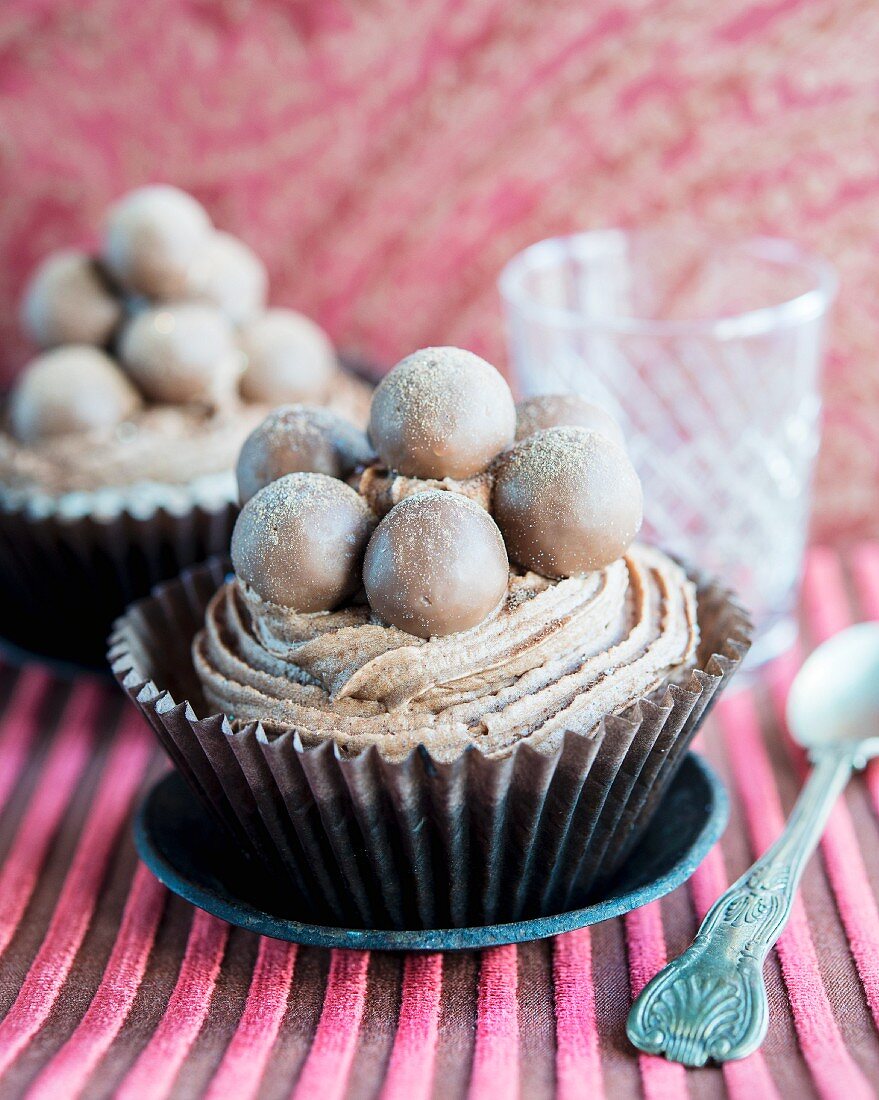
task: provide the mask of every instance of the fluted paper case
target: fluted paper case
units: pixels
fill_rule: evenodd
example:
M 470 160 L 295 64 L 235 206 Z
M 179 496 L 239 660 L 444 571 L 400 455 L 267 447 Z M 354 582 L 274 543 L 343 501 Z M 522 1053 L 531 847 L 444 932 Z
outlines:
M 111 638 L 109 657 L 116 678 L 150 723 L 170 757 L 235 846 L 268 875 L 288 882 L 299 912 L 309 911 L 315 920 L 371 928 L 426 928 L 497 923 L 550 914 L 583 905 L 621 865 L 649 822 L 699 726 L 746 653 L 750 636 L 749 618 L 724 587 L 697 577 L 701 641 L 697 665 L 683 680 L 634 703 L 623 714 L 606 716 L 592 735 L 569 732 L 553 755 L 544 755 L 523 743 L 505 758 L 489 759 L 473 746 L 449 763 L 438 762 L 422 747 L 401 761 L 387 762 L 374 747 L 346 759 L 331 741 L 305 748 L 295 728 L 274 734 L 255 722 L 235 729 L 224 714 L 208 715 L 189 652 L 209 600 L 227 574 L 228 562 L 216 559 L 158 587 L 117 621 Z
M 151 507 L 138 512 L 122 507 L 105 514 L 64 516 L 56 510 L 33 514 L 25 507 L 0 501 L 0 632 L 12 642 L 47 656 L 74 660 L 82 664 L 103 664 L 107 634 L 116 618 L 133 599 L 146 595 L 157 582 L 177 576 L 183 569 L 227 550 L 239 507 L 230 500 L 202 501 L 195 499 L 179 508 Z

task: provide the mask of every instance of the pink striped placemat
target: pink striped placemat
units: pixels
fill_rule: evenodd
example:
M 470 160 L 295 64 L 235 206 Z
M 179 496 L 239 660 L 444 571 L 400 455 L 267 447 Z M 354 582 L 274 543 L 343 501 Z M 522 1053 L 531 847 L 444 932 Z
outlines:
M 534 944 L 443 956 L 323 951 L 261 939 L 194 910 L 165 891 L 137 861 L 130 839 L 131 808 L 164 765 L 146 729 L 112 689 L 87 679 L 66 684 L 37 667 L 0 668 L 0 1097 L 121 1097 L 139 1100 L 167 1097 L 426 1100 L 430 1097 L 505 1100 L 509 1097 L 676 1100 L 680 1097 L 857 1099 L 874 1095 L 879 1076 L 879 766 L 853 784 L 834 813 L 819 855 L 808 867 L 794 917 L 767 965 L 772 1022 L 763 1050 L 743 1062 L 696 1072 L 634 1053 L 625 1042 L 624 1024 L 631 998 L 667 959 L 683 950 L 713 898 L 775 837 L 800 785 L 805 762 L 785 734 L 781 716 L 786 687 L 803 651 L 850 622 L 879 616 L 879 543 L 841 554 L 815 547 L 807 568 L 800 649 L 721 702 L 701 745 L 733 795 L 731 826 L 687 887 L 623 919 Z

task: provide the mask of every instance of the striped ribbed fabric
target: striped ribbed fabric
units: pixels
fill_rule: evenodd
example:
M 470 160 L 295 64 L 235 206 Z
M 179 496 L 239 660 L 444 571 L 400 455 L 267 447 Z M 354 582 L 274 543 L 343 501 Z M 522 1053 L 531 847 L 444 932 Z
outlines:
M 767 964 L 772 1021 L 764 1048 L 745 1061 L 694 1072 L 630 1050 L 623 1029 L 631 998 L 666 960 L 683 950 L 713 900 L 777 834 L 805 775 L 806 762 L 784 729 L 783 700 L 799 661 L 812 646 L 855 620 L 879 617 L 879 543 L 842 553 L 819 546 L 811 552 L 805 578 L 798 650 L 723 698 L 699 744 L 730 788 L 731 826 L 686 887 L 626 917 L 540 943 L 446 956 L 327 951 L 262 939 L 199 912 L 168 894 L 134 856 L 129 825 L 134 806 L 164 765 L 148 731 L 108 685 L 90 678 L 65 683 L 36 666 L 0 666 L 0 1100 L 93 1097 L 259 1100 L 394 1100 L 604 1098 L 779 1100 L 790 1096 L 853 1100 L 874 1096 L 879 1078 L 879 771 L 875 765 L 853 783 L 835 810 L 818 855 L 807 868 L 792 920 Z

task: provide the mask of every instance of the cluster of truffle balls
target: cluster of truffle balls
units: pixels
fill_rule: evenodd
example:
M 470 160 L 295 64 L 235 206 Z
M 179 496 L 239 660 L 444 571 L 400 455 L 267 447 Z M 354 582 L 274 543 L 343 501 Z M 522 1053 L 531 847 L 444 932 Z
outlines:
M 507 595 L 510 563 L 557 580 L 601 569 L 623 555 L 642 525 L 641 485 L 627 455 L 618 425 L 601 409 L 576 396 L 544 396 L 516 405 L 504 378 L 482 358 L 457 348 L 428 348 L 406 358 L 385 377 L 373 395 L 368 438 L 330 413 L 293 406 L 276 410 L 246 441 L 237 468 L 243 507 L 232 538 L 232 561 L 240 584 L 260 600 L 303 613 L 331 612 L 362 591 L 378 619 L 419 637 L 443 636 L 473 628 L 497 610 Z M 400 485 L 401 497 L 382 517 L 374 513 L 367 494 L 356 491 L 375 472 Z M 477 503 L 475 485 L 488 490 Z
M 151 185 L 130 192 L 108 210 L 97 254 L 74 249 L 55 252 L 39 265 L 26 288 L 22 305 L 22 325 L 34 343 L 45 350 L 25 368 L 10 399 L 9 428 L 20 442 L 33 443 L 51 436 L 115 427 L 145 404 L 199 404 L 213 409 L 235 399 L 271 406 L 286 401 L 323 402 L 329 395 L 337 365 L 334 350 L 326 334 L 307 318 L 291 310 L 266 308 L 268 277 L 261 259 L 241 240 L 215 228 L 201 203 L 185 192 L 167 185 Z

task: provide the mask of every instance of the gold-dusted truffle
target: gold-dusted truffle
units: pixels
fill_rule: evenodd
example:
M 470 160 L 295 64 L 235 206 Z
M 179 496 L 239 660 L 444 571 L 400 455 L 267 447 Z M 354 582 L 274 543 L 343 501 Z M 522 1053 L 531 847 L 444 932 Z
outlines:
M 10 397 L 8 411 L 9 426 L 13 436 L 21 443 L 34 444 L 46 438 L 114 427 L 138 410 L 141 404 L 141 397 L 113 360 L 99 349 L 86 345 L 70 345 L 46 352 L 32 360 L 18 379 Z
M 459 494 L 433 489 L 403 499 L 381 520 L 370 541 L 363 566 L 363 580 L 370 606 L 384 620 L 405 631 L 424 638 L 448 635 L 475 627 L 497 608 L 507 592 L 508 560 L 501 534 L 488 512 Z
M 241 325 L 259 315 L 265 308 L 268 289 L 268 276 L 264 263 L 249 246 L 231 234 L 216 229 L 208 239 L 203 251 L 194 262 L 190 272 L 187 297 L 210 303 L 220 309 L 234 325 Z
M 401 361 L 381 382 L 372 399 L 369 435 L 385 466 L 411 477 L 464 479 L 480 473 L 514 439 L 516 419 L 515 405 L 507 383 L 495 368 L 471 352 L 451 347 L 421 349 Z
M 248 401 L 270 405 L 289 403 L 320 403 L 328 398 L 338 367 L 335 351 L 329 338 L 317 324 L 301 314 L 285 309 L 271 309 L 240 329 L 240 342 L 246 362 L 241 384 L 241 395 Z
M 25 290 L 21 312 L 22 323 L 27 334 L 38 346 L 47 348 L 65 344 L 89 344 L 99 346 L 106 344 L 122 318 L 122 303 L 115 294 L 106 276 L 92 256 L 78 250 L 63 250 L 49 255 L 35 270 Z
M 270 483 L 247 502 L 236 521 L 231 547 L 233 565 L 239 581 L 251 587 L 260 599 L 305 613 L 332 610 L 359 588 L 362 558 L 374 526 L 374 517 L 365 502 L 344 482 L 316 473 L 293 473 Z
M 555 427 L 536 433 L 517 443 L 497 465 L 492 510 L 504 537 L 510 558 L 520 565 L 548 577 L 558 578 L 576 575 L 608 566 L 627 550 L 642 524 L 642 494 L 640 481 L 624 449 L 599 433 L 578 427 Z
M 221 404 L 235 393 L 241 368 L 241 358 L 230 321 L 215 307 L 197 303 L 180 303 L 141 311 L 129 321 L 122 333 L 120 343 L 120 357 L 127 372 L 144 394 L 152 401 L 183 404 L 192 403 Z
M 576 394 L 548 394 L 531 397 L 517 404 L 517 418 L 516 439 L 520 440 L 538 431 L 561 426 L 577 426 L 596 431 L 620 445 L 625 447 L 625 439 L 619 424 L 601 407 Z
M 212 229 L 208 214 L 196 199 L 179 189 L 168 185 L 148 185 L 130 192 L 115 203 L 107 213 L 101 258 L 115 279 L 128 290 L 148 297 L 166 300 L 185 296 L 193 267 L 207 245 Z
M 237 476 L 240 500 L 243 504 L 267 484 L 287 474 L 298 472 L 318 473 L 344 480 L 357 466 L 366 465 L 373 457 L 365 433 L 331 410 L 300 405 L 287 405 L 276 409 L 251 432 L 241 450 L 237 465 Z

